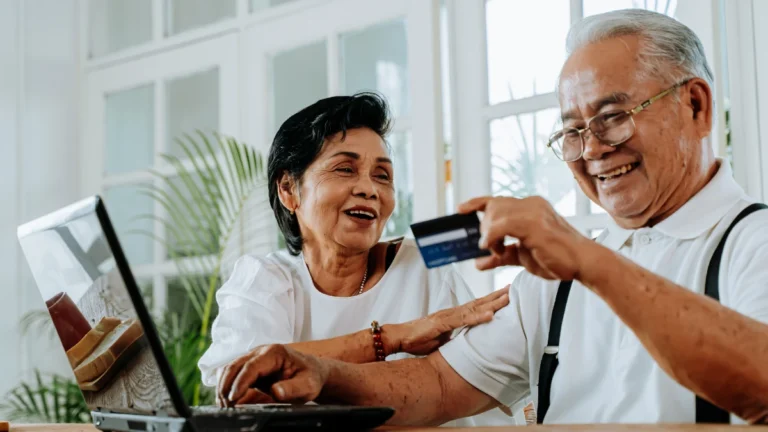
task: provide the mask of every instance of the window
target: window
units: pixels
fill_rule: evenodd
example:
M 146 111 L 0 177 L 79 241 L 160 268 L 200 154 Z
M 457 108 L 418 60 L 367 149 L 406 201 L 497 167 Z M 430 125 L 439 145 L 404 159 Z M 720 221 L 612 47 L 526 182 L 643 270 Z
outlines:
M 88 5 L 89 27 L 89 58 L 98 57 L 152 41 L 152 0 L 89 0 Z
M 292 114 L 319 99 L 334 95 L 348 95 L 363 91 L 375 91 L 385 95 L 394 118 L 393 129 L 388 138 L 395 168 L 396 206 L 383 234 L 385 238 L 407 235 L 414 220 L 436 217 L 444 212 L 444 175 L 442 169 L 435 166 L 443 162 L 444 147 L 442 143 L 439 104 L 433 104 L 440 89 L 423 85 L 416 91 L 416 83 L 440 81 L 440 68 L 429 59 L 431 55 L 438 56 L 439 52 L 425 54 L 425 48 L 439 39 L 425 30 L 419 21 L 437 13 L 428 2 L 411 2 L 400 0 L 386 2 L 337 0 L 319 4 L 313 9 L 287 13 L 248 29 L 244 44 L 250 46 L 247 76 L 254 80 L 253 89 L 248 96 L 252 112 L 249 127 L 266 150 L 277 128 Z M 414 162 L 420 159 L 436 162 L 416 167 Z M 278 33 L 290 36 L 283 38 L 273 37 Z M 314 25 L 321 19 L 323 26 Z
M 229 83 L 237 81 L 236 37 L 230 35 L 156 54 L 89 71 L 86 76 L 88 114 L 83 151 L 84 166 L 90 167 L 83 180 L 84 190 L 102 195 L 135 276 L 152 292 L 149 301 L 157 312 L 182 299 L 172 297 L 180 291 L 169 291 L 169 281 L 177 279 L 179 274 L 172 257 L 199 257 L 218 253 L 219 227 L 208 227 L 198 235 L 211 240 L 205 250 L 191 250 L 163 228 L 163 224 L 152 218 L 164 214 L 164 207 L 146 193 L 148 184 L 165 188 L 165 183 L 150 173 L 150 169 L 167 176 L 172 176 L 177 171 L 159 155 L 172 154 L 183 160 L 187 158 L 175 141 L 185 134 L 194 135 L 197 130 L 210 135 L 215 132 L 232 136 L 237 127 L 237 92 Z M 182 179 L 171 177 L 178 186 Z
M 457 82 L 456 100 L 459 131 L 454 170 L 458 177 L 455 189 L 458 202 L 477 196 L 490 194 L 519 197 L 538 195 L 548 199 L 555 209 L 585 235 L 597 232 L 609 221 L 604 209 L 589 200 L 578 188 L 566 164 L 555 157 L 545 144 L 550 134 L 557 126 L 559 110 L 555 89 L 559 71 L 566 57 L 565 40 L 571 23 L 585 16 L 629 7 L 653 9 L 670 15 L 675 12 L 677 2 L 673 0 L 646 1 L 640 0 L 551 0 L 535 2 L 519 2 L 503 0 L 487 0 L 483 2 L 448 2 L 455 32 L 451 54 L 457 57 L 453 71 Z M 500 269 L 492 278 L 466 265 L 462 267 L 463 275 L 479 294 L 508 285 L 521 269 Z M 486 24 L 478 29 L 476 21 Z M 486 50 L 476 50 L 476 46 L 484 46 Z
M 163 224 L 140 215 L 163 215 L 164 208 L 140 191 L 149 184 L 163 184 L 148 172 L 149 168 L 170 176 L 176 171 L 158 155 L 162 152 L 184 158 L 174 140 L 197 130 L 223 133 L 250 144 L 265 156 L 278 125 L 299 109 L 325 96 L 373 90 L 383 93 L 390 103 L 395 119 L 389 142 L 395 163 L 396 206 L 384 236 L 407 235 L 411 221 L 435 217 L 444 212 L 441 168 L 443 149 L 437 89 L 414 83 L 440 82 L 440 71 L 429 48 L 438 41 L 427 25 L 436 16 L 429 2 L 357 0 L 130 0 L 90 0 L 83 2 L 90 29 L 82 34 L 89 49 L 83 65 L 86 106 L 81 183 L 83 192 L 103 195 L 135 275 L 150 294 L 147 302 L 159 313 L 184 293 L 179 288 L 180 275 L 171 257 L 180 255 L 194 259 L 219 252 L 219 227 L 208 227 L 198 234 L 210 239 L 211 247 L 193 251 L 163 228 Z M 271 214 L 264 218 L 264 208 L 270 209 L 267 198 L 260 193 L 244 206 L 248 223 L 237 229 L 254 237 L 236 245 L 238 251 L 260 254 L 278 248 L 277 229 Z M 237 257 L 225 246 L 224 278 Z M 436 161 L 415 166 L 417 160 Z

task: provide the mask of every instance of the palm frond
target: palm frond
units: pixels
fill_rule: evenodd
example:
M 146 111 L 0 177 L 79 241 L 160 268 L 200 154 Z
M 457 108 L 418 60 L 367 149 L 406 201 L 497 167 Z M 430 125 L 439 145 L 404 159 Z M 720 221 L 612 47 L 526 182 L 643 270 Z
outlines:
M 197 137 L 187 134 L 175 141 L 185 159 L 169 155 L 160 156 L 174 169 L 171 175 L 154 173 L 159 182 L 145 189 L 144 193 L 160 204 L 164 214 L 147 216 L 161 223 L 166 236 L 150 235 L 163 245 L 177 268 L 179 276 L 174 282 L 174 288 L 168 292 L 184 293 L 182 302 L 188 304 L 163 317 L 162 339 L 170 362 L 187 401 L 194 404 L 210 401 L 212 396 L 201 388 L 197 362 L 209 344 L 210 328 L 217 312 L 214 299 L 222 280 L 222 271 L 231 258 L 253 250 L 247 249 L 257 247 L 267 252 L 276 240 L 273 227 L 262 223 L 272 219 L 266 195 L 266 177 L 262 158 L 255 150 L 233 138 L 215 134 L 212 139 L 197 130 Z M 251 223 L 243 223 L 246 216 Z M 252 226 L 264 228 L 255 231 Z
M 9 392 L 4 402 L 0 404 L 0 416 L 12 421 L 25 422 L 54 423 L 89 423 L 91 418 L 90 412 L 75 381 L 56 375 L 44 376 L 36 369 L 35 374 L 35 380 L 33 385 L 23 382 Z

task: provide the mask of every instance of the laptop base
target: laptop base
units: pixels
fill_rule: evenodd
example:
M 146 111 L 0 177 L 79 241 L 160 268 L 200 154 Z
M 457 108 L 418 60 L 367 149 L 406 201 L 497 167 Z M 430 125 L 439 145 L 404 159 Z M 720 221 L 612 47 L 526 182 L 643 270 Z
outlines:
M 187 423 L 187 420 L 183 418 L 124 414 L 102 412 L 100 411 L 92 411 L 93 424 L 98 429 L 104 431 L 129 432 L 184 432 L 193 431 Z

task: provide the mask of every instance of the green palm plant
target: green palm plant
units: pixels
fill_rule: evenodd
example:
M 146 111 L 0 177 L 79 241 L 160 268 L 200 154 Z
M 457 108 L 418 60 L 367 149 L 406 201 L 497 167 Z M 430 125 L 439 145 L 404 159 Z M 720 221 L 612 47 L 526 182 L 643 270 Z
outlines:
M 4 402 L 0 404 L 0 413 L 6 418 L 16 421 L 25 421 L 51 423 L 85 423 L 90 421 L 90 411 L 84 402 L 78 386 L 74 380 L 56 375 L 51 375 L 44 378 L 40 371 L 35 371 L 35 379 L 34 384 L 22 383 L 8 393 Z
M 213 392 L 203 389 L 197 362 L 210 344 L 210 329 L 217 312 L 214 299 L 229 264 L 237 257 L 247 252 L 266 251 L 277 241 L 272 225 L 266 194 L 266 178 L 263 159 L 254 149 L 233 139 L 215 135 L 213 140 L 199 131 L 196 138 L 189 135 L 175 141 L 185 159 L 169 154 L 160 155 L 173 170 L 170 175 L 151 171 L 159 181 L 147 187 L 144 193 L 153 198 L 163 208 L 163 214 L 143 215 L 161 224 L 166 234 L 163 238 L 144 232 L 163 244 L 178 270 L 178 278 L 173 282 L 177 292 L 159 326 L 165 350 L 186 400 L 193 405 L 213 403 Z M 169 283 L 169 296 L 173 294 Z
M 197 131 L 196 136 L 187 135 L 175 141 L 183 158 L 169 154 L 161 155 L 171 169 L 162 173 L 151 169 L 158 181 L 141 191 L 156 201 L 163 210 L 162 214 L 138 215 L 137 220 L 149 218 L 164 227 L 165 237 L 141 230 L 129 230 L 124 235 L 149 235 L 164 245 L 170 259 L 177 268 L 178 277 L 168 282 L 168 308 L 152 314 L 165 352 L 185 400 L 192 405 L 211 404 L 214 399 L 213 391 L 203 388 L 197 362 L 210 344 L 210 330 L 217 313 L 215 295 L 235 259 L 245 253 L 263 253 L 275 248 L 278 242 L 267 199 L 263 158 L 254 149 L 234 139 L 215 135 L 211 138 Z M 32 384 L 22 383 L 8 393 L 5 404 L 0 404 L 0 413 L 12 421 L 69 422 L 89 422 L 89 411 L 73 378 L 54 375 L 45 380 L 39 371 L 35 371 L 36 380 Z M 21 333 L 42 332 L 53 338 L 54 327 L 46 310 L 35 310 L 24 315 L 20 322 Z M 153 299 L 144 292 L 148 305 L 152 305 Z

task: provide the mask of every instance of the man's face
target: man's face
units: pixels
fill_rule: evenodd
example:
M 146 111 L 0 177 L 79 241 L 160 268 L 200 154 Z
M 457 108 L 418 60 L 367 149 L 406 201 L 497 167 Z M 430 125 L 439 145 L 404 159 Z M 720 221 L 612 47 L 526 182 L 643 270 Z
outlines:
M 673 94 L 660 99 L 634 117 L 635 132 L 629 140 L 615 147 L 602 143 L 590 132 L 586 132 L 583 158 L 568 164 L 582 190 L 591 200 L 601 205 L 622 227 L 635 228 L 646 225 L 669 209 L 675 209 L 682 204 L 675 203 L 691 181 L 690 175 L 698 171 L 703 160 L 703 145 L 701 139 L 706 135 L 696 118 L 696 105 L 684 86 Z M 584 128 L 587 120 L 600 113 L 630 109 L 665 90 L 673 84 L 654 79 L 639 79 L 638 51 L 642 42 L 635 35 L 611 39 L 588 45 L 574 52 L 563 67 L 560 80 L 559 97 L 565 127 Z M 679 103 L 674 94 L 682 95 Z M 683 203 L 690 197 L 685 195 Z

